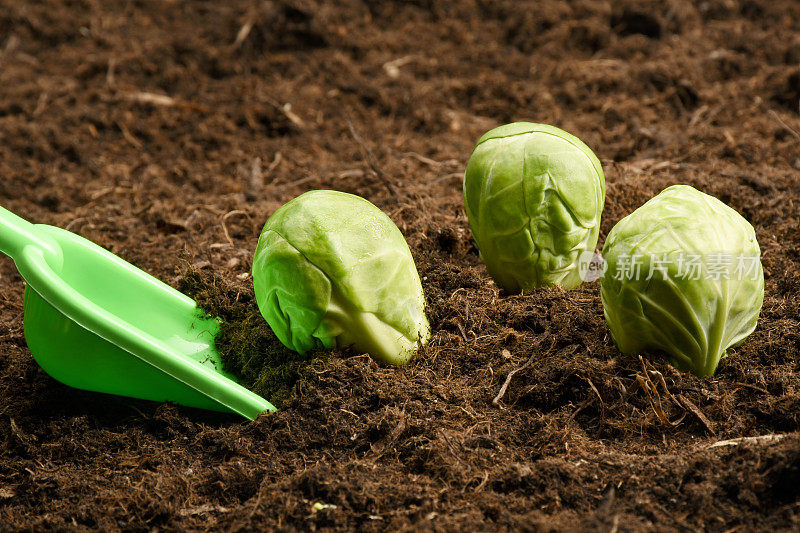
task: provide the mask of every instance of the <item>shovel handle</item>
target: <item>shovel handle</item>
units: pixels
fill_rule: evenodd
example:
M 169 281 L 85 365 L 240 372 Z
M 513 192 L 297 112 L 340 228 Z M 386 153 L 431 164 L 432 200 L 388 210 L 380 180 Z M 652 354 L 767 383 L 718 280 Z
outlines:
M 36 246 L 48 253 L 58 254 L 57 245 L 50 239 L 39 232 L 34 225 L 2 207 L 0 207 L 0 252 L 15 259 L 19 258 L 25 247 L 30 246 Z

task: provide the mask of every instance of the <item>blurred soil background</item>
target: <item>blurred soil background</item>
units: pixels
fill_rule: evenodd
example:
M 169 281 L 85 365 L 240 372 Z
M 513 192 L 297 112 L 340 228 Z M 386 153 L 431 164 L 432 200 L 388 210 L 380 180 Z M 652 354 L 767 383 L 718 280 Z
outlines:
M 191 274 L 243 309 L 253 309 L 250 263 L 260 228 L 275 208 L 304 191 L 325 187 L 362 195 L 386 211 L 406 235 L 422 275 L 435 335 L 407 369 L 381 368 L 365 356 L 345 351 L 315 363 L 279 413 L 248 423 L 233 417 L 74 390 L 57 383 L 36 366 L 23 340 L 22 279 L 6 257 L 0 268 L 0 529 L 111 529 L 452 530 L 788 530 L 800 528 L 800 3 L 792 0 L 624 1 L 355 1 L 298 0 L 207 2 L 172 1 L 4 0 L 0 2 L 0 204 L 32 221 L 68 227 L 177 287 Z M 555 124 L 584 139 L 603 161 L 608 187 L 600 246 L 613 224 L 671 183 L 688 183 L 725 201 L 755 225 L 763 254 L 767 293 L 758 330 L 740 347 L 732 350 L 713 379 L 698 379 L 675 372 L 657 353 L 633 358 L 617 353 L 604 322 L 597 281 L 572 292 L 546 288 L 525 296 L 501 294 L 490 281 L 473 245 L 462 205 L 461 176 L 474 142 L 485 130 L 516 119 Z

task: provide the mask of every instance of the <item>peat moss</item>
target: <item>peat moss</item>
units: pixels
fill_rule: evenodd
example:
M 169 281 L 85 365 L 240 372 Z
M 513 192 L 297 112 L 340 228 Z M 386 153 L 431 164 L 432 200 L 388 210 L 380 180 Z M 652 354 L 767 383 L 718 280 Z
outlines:
M 301 355 L 283 346 L 260 314 L 251 289 L 233 286 L 218 277 L 190 268 L 179 281 L 179 290 L 196 300 L 201 308 L 209 315 L 222 319 L 221 329 L 215 340 L 216 347 L 222 359 L 225 370 L 237 377 L 239 383 L 268 400 L 279 409 L 296 397 L 300 384 L 311 375 L 311 364 L 316 360 L 326 358 L 324 352 L 311 352 Z

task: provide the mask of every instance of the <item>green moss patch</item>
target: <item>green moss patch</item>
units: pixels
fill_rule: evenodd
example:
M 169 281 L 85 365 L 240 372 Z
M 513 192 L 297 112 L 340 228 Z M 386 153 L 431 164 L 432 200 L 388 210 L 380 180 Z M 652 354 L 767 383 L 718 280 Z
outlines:
M 215 341 L 216 347 L 222 359 L 225 370 L 236 376 L 240 384 L 268 400 L 279 408 L 296 398 L 301 383 L 310 376 L 311 364 L 316 360 L 326 358 L 324 353 L 312 351 L 302 355 L 286 348 L 277 338 L 259 312 L 251 289 L 234 286 L 215 276 L 190 268 L 180 280 L 178 289 L 197 301 L 199 306 L 211 316 L 220 317 L 223 322 Z

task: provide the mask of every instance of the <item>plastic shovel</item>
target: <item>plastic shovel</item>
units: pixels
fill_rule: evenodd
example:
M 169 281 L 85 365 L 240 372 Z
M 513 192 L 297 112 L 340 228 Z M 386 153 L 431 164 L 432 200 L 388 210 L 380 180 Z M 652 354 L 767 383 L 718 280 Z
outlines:
M 158 401 L 171 401 L 182 405 L 225 412 L 234 412 L 252 420 L 263 412 L 276 410 L 269 402 L 239 385 L 223 371 L 220 357 L 214 346 L 214 338 L 219 329 L 218 320 L 206 318 L 195 301 L 91 242 L 66 230 L 46 225 L 34 225 L 0 207 L 0 251 L 13 258 L 19 271 L 27 282 L 24 297 L 24 328 L 26 341 L 36 361 L 53 378 L 75 388 Z

